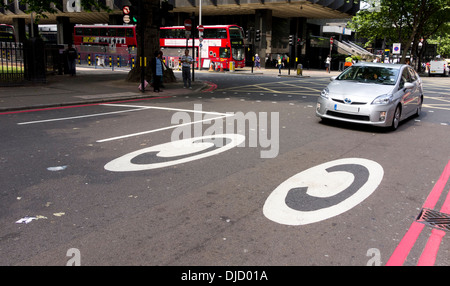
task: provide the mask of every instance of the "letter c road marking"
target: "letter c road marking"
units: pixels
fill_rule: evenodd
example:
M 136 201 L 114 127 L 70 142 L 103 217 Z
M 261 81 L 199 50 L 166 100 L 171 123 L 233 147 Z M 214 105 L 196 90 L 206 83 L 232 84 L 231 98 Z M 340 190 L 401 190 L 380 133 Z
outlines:
M 237 146 L 245 141 L 245 136 L 238 134 L 218 134 L 214 135 L 184 139 L 161 144 L 135 151 L 122 156 L 111 161 L 104 166 L 106 170 L 115 172 L 138 171 L 156 169 L 184 163 L 200 159 L 221 153 Z
M 280 224 L 293 225 L 303 225 L 318 222 L 336 216 L 345 212 L 356 206 L 367 198 L 376 190 L 382 179 L 384 174 L 383 168 L 377 163 L 370 160 L 358 158 L 346 158 L 325 163 L 311 168 L 301 172 L 291 177 L 278 186 L 269 196 L 264 204 L 263 211 L 264 215 L 269 219 Z

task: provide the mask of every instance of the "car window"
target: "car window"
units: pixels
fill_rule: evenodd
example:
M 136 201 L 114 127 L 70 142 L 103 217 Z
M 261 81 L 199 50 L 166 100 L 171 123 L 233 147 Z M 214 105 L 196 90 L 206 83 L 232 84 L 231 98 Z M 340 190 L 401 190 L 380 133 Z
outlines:
M 418 76 L 415 70 L 409 67 L 408 69 L 410 74 L 411 78 L 412 81 L 416 81 L 418 78 Z
M 406 82 L 412 82 L 411 79 L 410 72 L 409 74 L 408 68 L 404 68 L 402 72 L 399 86 L 400 88 L 404 88 L 403 87 Z
M 352 66 L 348 68 L 335 79 L 340 80 L 352 80 L 360 82 L 368 83 L 381 84 L 394 85 L 397 79 L 398 71 L 397 69 L 387 68 L 388 67 L 368 66 Z

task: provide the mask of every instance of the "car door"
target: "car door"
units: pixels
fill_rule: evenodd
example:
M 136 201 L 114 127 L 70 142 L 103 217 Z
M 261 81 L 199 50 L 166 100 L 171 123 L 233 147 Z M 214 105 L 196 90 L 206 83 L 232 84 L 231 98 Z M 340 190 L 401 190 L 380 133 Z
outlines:
M 412 90 L 410 89 L 405 88 L 405 84 L 409 82 L 411 82 L 411 77 L 407 67 L 406 67 L 402 69 L 400 77 L 401 77 L 399 85 L 399 90 L 398 92 L 401 97 L 400 101 L 402 105 L 402 118 L 404 118 L 408 116 L 408 115 L 411 111 L 411 98 Z
M 408 66 L 408 70 L 410 74 L 411 80 L 411 81 L 414 85 L 414 87 L 411 91 L 411 96 L 410 94 L 411 100 L 411 112 L 415 112 L 417 110 L 417 106 L 421 104 L 421 93 L 422 95 L 421 86 L 421 82 L 420 78 L 413 68 Z

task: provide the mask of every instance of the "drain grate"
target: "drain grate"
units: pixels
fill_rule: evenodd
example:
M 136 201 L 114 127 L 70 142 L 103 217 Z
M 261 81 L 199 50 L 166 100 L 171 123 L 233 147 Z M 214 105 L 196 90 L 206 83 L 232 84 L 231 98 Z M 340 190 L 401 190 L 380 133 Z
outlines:
M 434 228 L 446 231 L 450 231 L 450 214 L 448 214 L 436 211 L 431 209 L 423 208 L 420 213 L 416 220 L 417 222 L 422 223 Z

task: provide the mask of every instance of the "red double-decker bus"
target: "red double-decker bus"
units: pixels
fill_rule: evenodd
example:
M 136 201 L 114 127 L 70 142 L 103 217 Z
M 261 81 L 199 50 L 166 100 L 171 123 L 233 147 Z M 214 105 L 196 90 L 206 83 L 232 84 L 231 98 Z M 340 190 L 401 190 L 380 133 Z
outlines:
M 0 42 L 16 42 L 16 39 L 14 33 L 14 27 L 10 25 L 4 24 L 0 24 Z
M 85 62 L 89 65 L 106 65 L 122 67 L 123 66 L 134 66 L 137 48 L 136 33 L 136 29 L 134 25 L 74 25 L 73 43 L 78 52 L 79 63 Z
M 128 48 L 137 46 L 136 39 L 136 31 L 134 25 L 76 25 L 74 28 L 74 32 L 73 37 L 74 41 L 74 45 L 79 46 L 83 45 L 98 46 L 108 46 L 121 48 L 122 47 L 126 47 Z
M 218 65 L 225 69 L 229 69 L 230 63 L 234 63 L 234 67 L 242 69 L 245 65 L 245 57 L 244 36 L 243 29 L 236 25 L 214 25 L 210 26 L 206 25 L 204 27 L 203 35 L 200 39 L 196 28 L 194 32 L 194 40 L 196 67 L 199 65 L 204 68 L 208 68 L 212 62 L 217 67 Z M 187 41 L 186 36 L 186 31 L 184 26 L 174 26 L 170 27 L 160 27 L 160 45 L 167 63 L 172 67 L 177 65 L 179 57 L 183 55 L 186 48 L 192 49 L 192 35 Z M 200 55 L 201 63 L 199 63 L 199 50 L 201 51 Z

